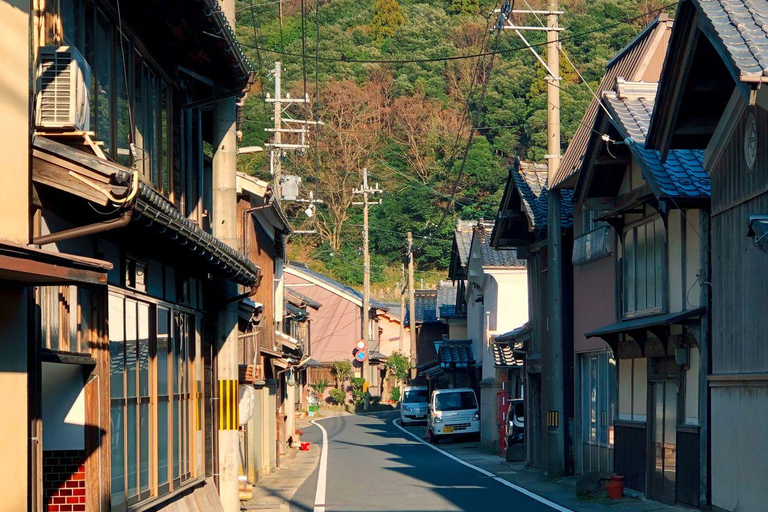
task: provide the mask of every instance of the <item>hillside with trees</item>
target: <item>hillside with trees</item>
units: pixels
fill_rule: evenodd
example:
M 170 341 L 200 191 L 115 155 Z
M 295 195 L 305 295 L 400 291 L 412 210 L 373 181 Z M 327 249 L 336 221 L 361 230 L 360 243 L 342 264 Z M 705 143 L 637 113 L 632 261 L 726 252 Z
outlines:
M 295 97 L 310 96 L 311 106 L 291 106 L 291 112 L 305 119 L 320 119 L 324 124 L 309 137 L 309 150 L 285 152 L 283 172 L 301 176 L 303 197 L 311 191 L 324 202 L 311 220 L 302 213 L 307 205 L 285 204 L 296 229 L 317 230 L 317 234 L 292 236 L 289 255 L 354 286 L 362 284 L 361 209 L 351 205 L 364 166 L 385 191 L 380 205 L 371 208 L 372 282 L 386 288 L 399 279 L 406 231 L 413 231 L 417 250 L 418 278 L 432 284 L 446 271 L 455 219 L 494 218 L 509 166 L 516 155 L 531 161 L 544 162 L 546 109 L 544 70 L 534 56 L 511 31 L 492 30 L 498 22 L 493 10 L 502 4 L 483 0 L 257 0 L 239 0 L 237 27 L 238 38 L 259 72 L 245 106 L 242 119 L 243 145 L 263 145 L 271 135 L 263 130 L 272 126 L 272 107 L 263 98 L 275 88 L 271 70 L 278 59 L 283 65 L 283 89 Z M 666 6 L 660 0 L 565 0 L 563 4 L 561 43 L 572 64 L 561 58 L 561 99 L 563 150 L 573 134 L 608 61 Z M 269 152 L 239 156 L 240 170 L 269 180 Z M 544 32 L 528 32 L 526 38 L 543 53 Z M 546 1 L 512 2 L 515 8 L 544 8 Z M 531 15 L 514 19 L 521 24 L 537 25 L 540 21 Z

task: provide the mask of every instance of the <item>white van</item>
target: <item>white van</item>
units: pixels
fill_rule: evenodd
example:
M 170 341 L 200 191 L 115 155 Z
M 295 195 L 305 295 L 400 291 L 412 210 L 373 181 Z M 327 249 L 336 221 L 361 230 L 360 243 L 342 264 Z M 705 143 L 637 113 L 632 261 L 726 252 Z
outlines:
M 429 398 L 428 389 L 425 387 L 406 387 L 403 391 L 400 409 L 401 425 L 407 425 L 419 422 L 426 422 L 427 418 L 427 410 Z
M 474 390 L 467 388 L 445 389 L 433 391 L 429 404 L 427 422 L 427 435 L 430 442 L 435 443 L 439 440 L 455 435 L 472 434 L 479 437 L 480 429 L 480 418 L 477 399 Z

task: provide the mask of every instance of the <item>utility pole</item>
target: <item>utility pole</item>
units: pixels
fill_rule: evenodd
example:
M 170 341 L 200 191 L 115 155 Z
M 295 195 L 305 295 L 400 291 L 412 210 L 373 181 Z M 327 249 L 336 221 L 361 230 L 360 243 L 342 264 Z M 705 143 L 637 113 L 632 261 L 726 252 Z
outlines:
M 306 94 L 303 98 L 291 98 L 290 94 L 282 95 L 282 71 L 281 62 L 277 61 L 275 65 L 274 73 L 275 85 L 273 98 L 268 94 L 265 100 L 268 103 L 273 103 L 273 110 L 274 124 L 272 128 L 265 129 L 265 131 L 273 133 L 273 141 L 264 145 L 270 148 L 270 170 L 274 180 L 274 189 L 278 198 L 283 200 L 282 189 L 282 155 L 285 150 L 302 150 L 309 147 L 306 139 L 308 126 L 322 124 L 321 121 L 295 119 L 286 114 L 286 110 L 295 104 L 309 104 L 309 98 Z M 293 134 L 300 135 L 300 141 L 283 143 L 283 134 Z
M 363 240 L 364 262 L 364 279 L 362 337 L 368 347 L 368 352 L 372 351 L 370 332 L 370 272 L 369 231 L 369 206 L 373 204 L 381 204 L 381 200 L 374 202 L 369 202 L 369 195 L 379 194 L 383 192 L 377 185 L 371 189 L 368 184 L 368 171 L 365 167 L 363 170 L 363 181 L 362 186 L 358 189 L 353 190 L 353 195 L 362 195 L 364 201 L 360 202 L 352 202 L 353 205 L 363 205 Z M 370 374 L 368 356 L 362 362 L 362 377 L 370 383 Z M 366 410 L 369 404 L 366 397 Z
M 405 306 L 405 293 L 407 289 L 405 274 L 405 266 L 404 262 L 401 266 L 400 298 L 400 327 L 399 346 L 399 350 L 402 354 L 404 350 L 404 330 Z
M 416 322 L 415 299 L 415 289 L 413 247 L 413 243 L 412 232 L 408 231 L 407 236 L 408 277 L 409 303 L 410 342 L 411 368 L 411 378 L 415 378 L 418 356 L 416 337 Z
M 548 355 L 546 362 L 546 378 L 548 397 L 548 478 L 557 478 L 563 476 L 566 470 L 566 437 L 565 385 L 564 350 L 565 338 L 563 314 L 564 310 L 563 268 L 562 262 L 561 196 L 559 190 L 549 189 L 548 197 L 548 310 L 549 314 L 547 343 Z M 549 12 L 547 16 L 547 64 L 552 73 L 547 78 L 548 117 L 547 122 L 547 145 L 548 183 L 553 183 L 560 163 L 560 116 L 559 59 L 557 0 L 549 0 Z
M 562 262 L 561 197 L 559 190 L 548 188 L 547 271 L 547 355 L 544 364 L 546 394 L 548 398 L 547 409 L 547 466 L 549 479 L 562 476 L 566 469 L 566 434 L 565 387 L 564 348 L 565 344 L 563 270 Z M 560 135 L 559 38 L 558 33 L 562 30 L 558 25 L 558 16 L 564 12 L 558 10 L 558 0 L 548 0 L 547 10 L 513 10 L 507 1 L 499 11 L 499 19 L 496 28 L 513 30 L 547 71 L 547 149 L 548 183 L 553 183 L 560 163 Z M 545 61 L 523 36 L 522 31 L 543 31 L 547 33 L 547 53 Z M 512 14 L 521 14 L 546 15 L 546 26 L 517 26 L 512 19 Z

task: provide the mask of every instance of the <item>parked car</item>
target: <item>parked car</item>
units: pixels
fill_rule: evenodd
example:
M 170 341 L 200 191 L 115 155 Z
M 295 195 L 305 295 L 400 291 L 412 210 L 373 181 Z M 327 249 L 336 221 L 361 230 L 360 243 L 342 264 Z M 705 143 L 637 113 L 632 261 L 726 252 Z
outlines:
M 429 398 L 427 387 L 417 387 L 406 387 L 403 392 L 402 397 L 400 411 L 401 424 L 406 425 L 423 422 L 427 421 L 427 410 Z
M 474 390 L 467 388 L 447 389 L 433 391 L 428 409 L 427 428 L 427 435 L 430 442 L 435 444 L 438 440 L 458 435 L 470 434 L 474 437 L 478 437 L 480 432 L 480 419 L 477 399 Z
M 525 408 L 523 399 L 510 399 L 507 415 L 506 438 L 506 461 L 518 461 L 525 460 L 526 452 L 525 454 L 524 410 Z

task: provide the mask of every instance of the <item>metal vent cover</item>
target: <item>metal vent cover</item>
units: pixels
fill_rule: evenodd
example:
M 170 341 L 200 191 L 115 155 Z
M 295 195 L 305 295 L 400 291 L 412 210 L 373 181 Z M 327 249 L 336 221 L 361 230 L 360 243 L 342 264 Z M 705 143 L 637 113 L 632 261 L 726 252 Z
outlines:
M 91 76 L 89 65 L 75 47 L 68 46 L 46 46 L 39 49 L 37 80 L 36 127 L 41 130 L 74 131 L 89 131 L 89 87 Z

